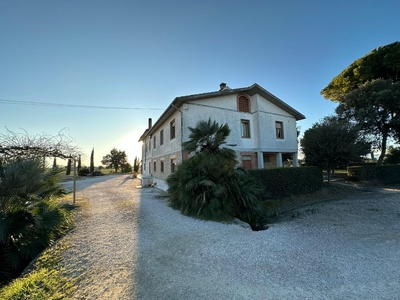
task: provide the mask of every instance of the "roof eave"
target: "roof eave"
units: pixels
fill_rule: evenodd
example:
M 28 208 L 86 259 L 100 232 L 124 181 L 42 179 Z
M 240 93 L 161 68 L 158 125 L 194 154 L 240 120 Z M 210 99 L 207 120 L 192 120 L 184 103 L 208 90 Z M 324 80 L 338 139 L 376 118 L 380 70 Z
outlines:
M 241 93 L 246 93 L 251 96 L 255 94 L 259 94 L 271 102 L 295 117 L 296 121 L 305 119 L 305 116 L 284 102 L 274 95 L 267 91 L 256 83 L 252 84 L 254 85 L 245 88 L 229 89 L 221 91 L 185 96 L 176 97 L 167 108 L 152 127 L 144 132 L 139 141 L 145 140 L 146 137 L 153 134 L 175 111 L 179 111 L 179 108 L 186 102 L 194 100 L 212 98 L 217 96 L 221 96 L 234 94 Z

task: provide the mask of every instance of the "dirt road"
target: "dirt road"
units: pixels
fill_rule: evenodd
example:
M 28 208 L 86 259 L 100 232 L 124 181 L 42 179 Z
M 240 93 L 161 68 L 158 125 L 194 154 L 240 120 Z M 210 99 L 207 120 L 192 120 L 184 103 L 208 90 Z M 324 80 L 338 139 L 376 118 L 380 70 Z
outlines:
M 73 299 L 398 299 L 400 287 L 400 195 L 396 193 L 389 194 L 363 193 L 351 199 L 319 204 L 303 211 L 292 220 L 274 224 L 267 231 L 253 232 L 240 226 L 201 221 L 186 217 L 167 206 L 166 199 L 157 197 L 160 193 L 156 188 L 136 189 L 140 182 L 125 176 L 108 176 L 94 183 L 87 179 L 78 184 L 78 197 L 86 197 L 87 201 L 83 208 L 84 216 L 79 218 L 78 227 L 64 239 L 73 246 L 65 253 L 63 260 L 67 268 L 74 271 L 74 276 L 80 276 L 81 280 Z

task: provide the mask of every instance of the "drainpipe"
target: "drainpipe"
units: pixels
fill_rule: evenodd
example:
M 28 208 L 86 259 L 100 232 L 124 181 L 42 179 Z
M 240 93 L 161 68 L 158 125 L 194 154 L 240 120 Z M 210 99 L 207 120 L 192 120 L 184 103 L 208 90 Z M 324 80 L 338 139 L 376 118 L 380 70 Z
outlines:
M 182 146 L 183 142 L 183 112 L 177 107 L 173 104 L 170 105 L 176 109 L 176 110 L 180 112 L 181 118 L 181 163 L 183 163 L 184 159 L 184 155 Z

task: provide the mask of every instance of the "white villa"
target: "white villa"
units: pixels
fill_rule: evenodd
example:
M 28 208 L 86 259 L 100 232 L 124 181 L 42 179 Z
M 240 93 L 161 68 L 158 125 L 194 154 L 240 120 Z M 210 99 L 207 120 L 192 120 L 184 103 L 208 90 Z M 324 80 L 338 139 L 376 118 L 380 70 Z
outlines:
M 227 139 L 226 147 L 230 147 L 235 150 L 239 161 L 244 168 L 251 169 L 278 167 L 283 167 L 282 155 L 291 154 L 294 166 L 298 166 L 298 146 L 296 121 L 305 119 L 305 116 L 257 84 L 242 88 L 231 89 L 225 83 L 221 83 L 219 91 L 185 96 L 175 98 L 153 126 L 150 118 L 148 127 L 139 139 L 142 144 L 142 174 L 151 174 L 154 178 L 165 179 L 176 170 L 176 166 L 189 157 L 188 153 L 184 153 L 181 146 L 183 142 L 187 141 L 190 133 L 188 127 L 195 127 L 198 121 L 210 119 L 219 123 L 219 125 L 228 124 L 231 132 Z

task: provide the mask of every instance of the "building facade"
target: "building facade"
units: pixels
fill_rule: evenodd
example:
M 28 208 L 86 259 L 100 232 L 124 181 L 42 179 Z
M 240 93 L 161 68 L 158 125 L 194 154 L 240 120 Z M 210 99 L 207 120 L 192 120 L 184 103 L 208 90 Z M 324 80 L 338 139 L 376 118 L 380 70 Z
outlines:
M 148 127 L 139 139 L 142 144 L 142 173 L 165 180 L 170 174 L 174 172 L 179 164 L 189 156 L 183 152 L 181 146 L 183 142 L 187 141 L 190 133 L 189 127 L 195 127 L 199 121 L 210 119 L 217 122 L 221 125 L 227 123 L 231 131 L 225 146 L 234 149 L 240 163 L 245 169 L 253 169 L 279 167 L 284 166 L 283 157 L 290 156 L 293 162 L 293 166 L 298 166 L 298 146 L 296 121 L 306 119 L 303 115 L 257 84 L 243 88 L 231 89 L 222 82 L 219 91 L 180 97 L 175 98 L 155 123 L 150 119 Z

